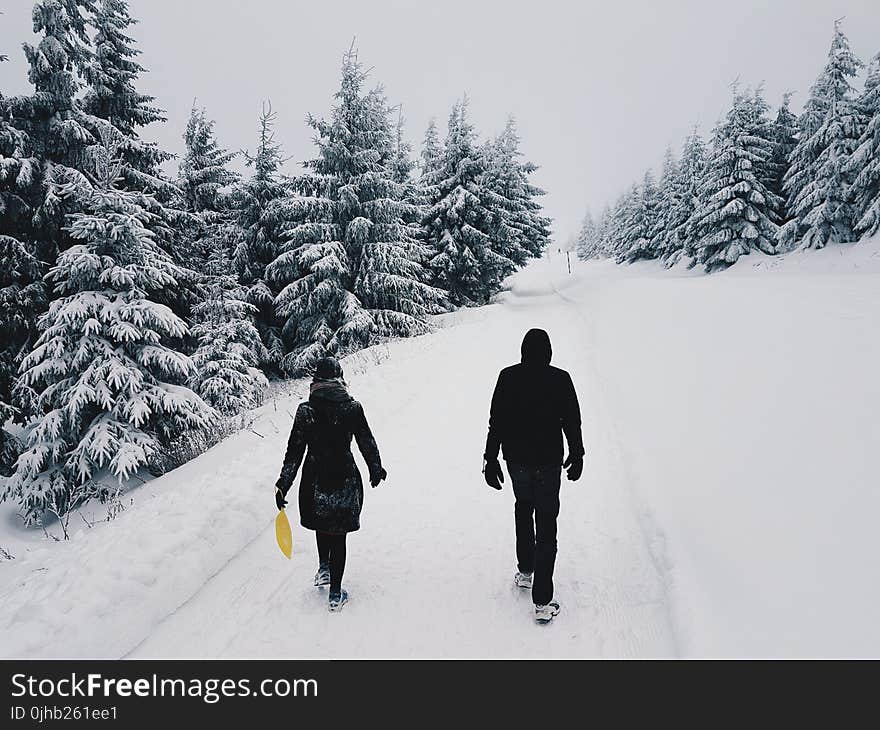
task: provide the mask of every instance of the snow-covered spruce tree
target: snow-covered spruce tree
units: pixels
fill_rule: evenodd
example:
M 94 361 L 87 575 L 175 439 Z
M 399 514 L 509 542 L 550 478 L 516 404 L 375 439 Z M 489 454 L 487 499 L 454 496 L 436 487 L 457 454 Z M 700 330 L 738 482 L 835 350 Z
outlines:
M 486 163 L 477 145 L 475 131 L 467 116 L 467 97 L 455 104 L 449 117 L 448 132 L 439 166 L 434 175 L 434 181 L 427 190 L 429 202 L 423 221 L 430 245 L 436 253 L 430 263 L 437 284 L 448 292 L 450 301 L 456 305 L 484 304 L 499 288 L 502 280 L 517 268 L 513 261 L 497 253 L 492 247 L 493 211 L 484 203 L 492 196 L 482 183 Z
M 611 243 L 610 239 L 611 231 L 612 209 L 610 205 L 606 203 L 597 223 L 597 256 L 604 258 L 609 257 L 611 249 Z
M 171 158 L 172 154 L 159 148 L 155 143 L 143 141 L 139 135 L 141 129 L 152 123 L 166 121 L 163 111 L 153 106 L 154 97 L 140 93 L 136 87 L 140 75 L 147 70 L 134 60 L 140 52 L 135 47 L 135 42 L 127 33 L 128 28 L 136 22 L 130 15 L 127 0 L 97 0 L 91 24 L 95 29 L 93 44 L 95 53 L 83 71 L 87 87 L 81 104 L 87 113 L 109 123 L 120 133 L 121 139 L 116 145 L 120 157 L 124 163 L 123 172 L 126 188 L 169 193 L 172 187 L 161 174 L 160 165 Z
M 147 71 L 135 60 L 140 53 L 133 38 L 128 35 L 129 28 L 138 21 L 130 16 L 127 0 L 95 0 L 95 9 L 89 23 L 94 27 L 94 53 L 83 71 L 85 87 L 81 105 L 87 115 L 85 124 L 96 138 L 102 135 L 109 124 L 113 131 L 113 145 L 123 164 L 119 186 L 124 189 L 153 193 L 148 200 L 153 205 L 151 226 L 157 245 L 175 255 L 180 249 L 187 250 L 186 242 L 192 229 L 190 216 L 180 209 L 180 192 L 161 170 L 161 165 L 174 156 L 153 142 L 144 141 L 141 134 L 148 125 L 165 121 L 164 112 L 153 105 L 154 98 L 138 91 L 140 76 Z M 176 291 L 165 291 L 161 301 L 169 305 L 181 316 L 189 317 L 189 307 L 197 295 L 197 274 L 181 270 Z
M 30 232 L 27 238 L 35 247 L 33 252 L 40 260 L 52 263 L 58 251 L 67 244 L 62 228 L 71 206 L 57 192 L 58 186 L 77 177 L 80 171 L 89 168 L 89 147 L 97 141 L 88 128 L 90 120 L 77 104 L 76 95 L 80 87 L 76 73 L 82 72 L 91 57 L 84 14 L 93 9 L 93 0 L 38 0 L 33 7 L 33 29 L 42 36 L 38 45 L 24 44 L 24 51 L 29 64 L 29 79 L 34 88 L 33 94 L 2 98 L 0 111 L 11 129 L 16 130 L 16 185 L 30 209 Z
M 395 129 L 394 145 L 391 159 L 389 164 L 392 180 L 396 183 L 402 185 L 410 183 L 413 170 L 417 167 L 412 158 L 412 146 L 404 135 L 404 118 L 402 112 L 402 108 L 398 107 L 398 117 Z
M 442 166 L 443 149 L 440 142 L 435 120 L 432 117 L 426 130 L 420 155 L 420 181 L 423 186 L 428 186 L 432 185 L 436 182 L 435 175 Z
M 285 352 L 274 307 L 275 293 L 265 271 L 278 254 L 280 237 L 278 228 L 279 222 L 274 214 L 277 210 L 276 201 L 282 200 L 288 192 L 289 182 L 280 172 L 284 159 L 281 144 L 275 140 L 274 127 L 276 117 L 270 103 L 266 103 L 261 111 L 259 136 L 256 150 L 252 155 L 244 151 L 245 163 L 253 173 L 234 188 L 232 198 L 237 239 L 233 253 L 233 264 L 240 283 L 246 288 L 245 300 L 254 307 L 253 318 L 263 344 L 266 359 L 260 363 L 262 367 L 278 372 Z
M 858 141 L 858 145 L 847 162 L 847 173 L 851 175 L 853 180 L 850 190 L 850 199 L 856 207 L 854 232 L 860 236 L 872 236 L 880 229 L 880 52 L 871 62 L 863 93 L 859 100 L 859 105 L 867 121 L 863 132 Z
M 652 173 L 649 169 L 645 174 L 641 185 L 637 186 L 634 190 L 627 209 L 621 232 L 620 249 L 616 259 L 618 263 L 632 263 L 641 259 L 651 259 L 656 258 L 657 254 L 652 245 L 652 235 L 657 215 L 657 190 Z
M 187 210 L 196 213 L 215 213 L 224 211 L 222 190 L 238 181 L 238 175 L 226 167 L 237 154 L 219 147 L 214 130 L 214 120 L 208 118 L 204 107 L 200 108 L 193 107 L 184 136 L 186 150 L 180 164 L 178 185 L 182 192 Z
M 0 368 L 6 375 L 0 379 L 0 401 L 8 408 L 14 406 L 19 419 L 28 417 L 32 404 L 30 393 L 15 378 L 21 359 L 29 350 L 36 336 L 38 318 L 45 309 L 47 299 L 42 274 L 70 242 L 63 228 L 65 215 L 75 211 L 76 203 L 58 192 L 64 182 L 82 178 L 81 172 L 89 163 L 89 148 L 95 141 L 87 126 L 89 121 L 75 101 L 79 86 L 76 73 L 84 68 L 90 59 L 84 14 L 92 8 L 92 0 L 39 0 L 33 7 L 34 31 L 42 36 L 37 45 L 24 44 L 24 49 L 29 65 L 29 79 L 34 87 L 32 94 L 10 97 L 0 96 L 0 234 L 4 236 L 0 258 L 3 281 L 2 315 L 9 327 L 0 346 Z
M 782 102 L 777 111 L 776 118 L 771 122 L 769 136 L 774 145 L 772 154 L 767 164 L 768 176 L 768 188 L 782 201 L 780 209 L 776 211 L 778 217 L 773 222 L 781 223 L 787 219 L 785 203 L 787 197 L 784 187 L 785 178 L 789 168 L 792 152 L 797 145 L 799 129 L 797 118 L 790 110 L 791 93 L 784 93 Z
M 34 406 L 26 400 L 27 390 L 18 387 L 18 368 L 22 358 L 37 338 L 36 322 L 32 313 L 44 311 L 46 292 L 40 281 L 43 264 L 33 256 L 28 245 L 13 236 L 0 233 L 0 475 L 8 476 L 18 452 L 18 442 L 4 427 L 10 419 L 21 423 Z M 4 224 L 15 218 L 17 201 L 0 191 L 0 230 L 8 230 Z
M 435 121 L 432 117 L 426 130 L 417 164 L 418 170 L 414 186 L 415 202 L 419 208 L 419 216 L 417 222 L 419 230 L 418 239 L 429 242 L 430 233 L 423 224 L 424 215 L 428 204 L 432 202 L 432 196 L 433 187 L 440 179 L 439 175 L 443 164 L 443 148 L 440 142 Z M 429 267 L 428 271 L 430 283 L 435 283 L 436 274 Z
M 245 290 L 232 275 L 212 271 L 203 300 L 194 306 L 192 314 L 195 322 L 189 333 L 199 344 L 192 356 L 194 367 L 188 385 L 206 402 L 223 415 L 230 416 L 261 404 L 268 381 L 258 366 L 269 358 L 253 320 L 257 308 L 245 300 Z M 224 265 L 228 272 L 232 263 L 222 253 L 211 266 L 219 269 Z
M 536 200 L 546 193 L 531 183 L 529 176 L 537 170 L 537 165 L 521 159 L 522 155 L 519 149 L 520 140 L 514 118 L 510 116 L 502 133 L 486 146 L 486 168 L 483 178 L 483 186 L 497 197 L 487 199 L 495 211 L 495 222 L 492 235 L 494 250 L 514 262 L 517 267 L 524 265 L 530 257 L 540 257 L 549 242 L 550 230 L 550 219 L 541 214 L 541 206 Z
M 30 424 L 25 447 L 2 495 L 18 499 L 27 523 L 34 523 L 47 508 L 61 514 L 71 508 L 71 495 L 77 486 L 108 473 L 122 480 L 144 465 L 160 445 L 190 429 L 205 427 L 214 413 L 197 395 L 182 385 L 193 371 L 190 359 L 168 345 L 186 334 L 187 326 L 166 307 L 153 301 L 152 293 L 174 285 L 177 268 L 157 246 L 149 229 L 151 204 L 143 193 L 119 190 L 113 185 L 123 166 L 110 161 L 110 152 L 102 148 L 96 162 L 96 184 L 70 185 L 63 193 L 79 198 L 81 211 L 72 216 L 68 231 L 76 243 L 62 253 L 48 275 L 57 296 L 40 320 L 41 337 L 22 363 L 22 379 L 37 395 L 39 416 Z
M 771 219 L 774 197 L 763 182 L 765 167 L 773 151 L 773 144 L 762 134 L 766 104 L 760 105 L 760 94 L 735 92 L 731 109 L 715 129 L 712 149 L 699 195 L 699 202 L 693 219 L 695 240 L 695 263 L 702 264 L 708 273 L 731 266 L 742 256 L 756 250 L 774 254 L 778 227 Z
M 691 222 L 697 209 L 698 197 L 706 165 L 706 151 L 704 143 L 696 128 L 683 142 L 674 183 L 673 204 L 669 214 L 668 230 L 659 254 L 667 267 L 674 266 L 684 255 L 693 255 L 695 241 Z
M 677 204 L 677 198 L 679 194 L 678 178 L 679 176 L 678 163 L 671 147 L 666 148 L 661 174 L 656 190 L 656 207 L 653 225 L 649 235 L 650 243 L 651 258 L 662 258 L 666 250 L 667 242 L 673 231 L 672 213 Z
M 784 187 L 789 196 L 788 211 L 791 217 L 780 232 L 780 247 L 788 251 L 799 243 L 805 248 L 821 248 L 830 243 L 855 241 L 856 206 L 851 202 L 849 188 L 853 178 L 847 167 L 848 159 L 855 150 L 865 122 L 850 83 L 862 64 L 851 51 L 847 39 L 836 21 L 833 41 L 826 66 L 811 90 L 810 99 L 801 120 L 800 138 L 791 155 L 791 165 L 785 180 Z
M 380 338 L 411 336 L 429 331 L 427 316 L 446 309 L 445 293 L 428 284 L 429 273 L 425 266 L 431 256 L 431 248 L 419 239 L 421 232 L 419 221 L 422 211 L 414 198 L 414 191 L 408 179 L 397 183 L 395 175 L 408 165 L 400 157 L 406 154 L 389 134 L 391 109 L 382 90 L 379 86 L 366 95 L 379 139 L 392 139 L 391 147 L 383 151 L 376 174 L 366 173 L 359 185 L 359 198 L 363 204 L 361 216 L 370 223 L 369 229 L 360 230 L 363 224 L 353 221 L 347 228 L 347 237 L 356 255 L 351 258 L 358 261 L 353 291 L 373 318 L 376 336 Z M 402 119 L 398 119 L 397 132 L 402 135 Z
M 773 223 L 778 225 L 783 222 L 785 211 L 785 200 L 773 191 L 778 182 L 778 164 L 777 155 L 778 151 L 777 136 L 774 120 L 770 118 L 770 107 L 764 97 L 763 83 L 751 92 L 748 100 L 753 117 L 752 130 L 753 136 L 764 140 L 768 151 L 765 160 L 755 163 L 754 170 L 755 174 L 771 194 L 768 198 L 768 215 Z
M 11 419 L 21 422 L 29 409 L 18 400 L 23 390 L 16 388 L 18 368 L 21 360 L 37 337 L 36 317 L 45 307 L 46 292 L 42 280 L 44 267 L 35 254 L 37 249 L 32 222 L 33 209 L 28 201 L 36 198 L 34 187 L 39 180 L 39 170 L 35 170 L 34 162 L 25 157 L 26 136 L 15 127 L 3 111 L 5 99 L 0 94 L 0 474 L 7 475 L 16 455 L 17 441 L 3 427 Z
M 388 105 L 380 88 L 364 93 L 366 75 L 353 48 L 343 57 L 341 85 L 329 121 L 310 117 L 320 155 L 305 164 L 309 171 L 293 180 L 294 194 L 279 202 L 280 214 L 287 222 L 279 255 L 267 268 L 267 274 L 281 290 L 275 301 L 276 314 L 285 322 L 282 332 L 288 351 L 283 363 L 285 371 L 296 375 L 310 370 L 318 359 L 327 355 L 339 356 L 371 344 L 377 337 L 413 335 L 427 330 L 426 315 L 438 310 L 442 293 L 425 283 L 425 272 L 420 262 L 428 252 L 413 238 L 406 222 L 411 206 L 404 201 L 404 189 L 392 179 L 393 138 Z
M 599 227 L 589 210 L 585 214 L 580 227 L 576 241 L 575 248 L 576 254 L 580 260 L 584 261 L 599 257 L 601 254 L 601 249 L 600 232 Z
M 208 118 L 205 109 L 193 107 L 184 136 L 185 152 L 179 167 L 178 185 L 182 198 L 180 207 L 188 214 L 185 235 L 178 241 L 175 259 L 194 271 L 204 272 L 216 248 L 233 246 L 234 233 L 228 228 L 231 216 L 228 188 L 238 181 L 239 176 L 227 167 L 237 153 L 227 151 L 219 146 L 214 131 L 214 121 Z
M 625 240 L 624 233 L 635 208 L 638 204 L 639 196 L 638 186 L 634 184 L 620 195 L 612 206 L 605 235 L 607 255 L 616 260 L 628 250 L 629 241 Z

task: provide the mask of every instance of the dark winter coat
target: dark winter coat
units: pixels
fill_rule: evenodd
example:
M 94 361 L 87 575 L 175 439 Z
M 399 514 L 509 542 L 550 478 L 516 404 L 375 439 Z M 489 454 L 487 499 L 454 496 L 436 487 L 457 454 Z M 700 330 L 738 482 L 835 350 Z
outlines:
M 382 471 L 381 461 L 377 445 L 368 425 L 361 405 L 341 387 L 314 390 L 308 401 L 299 404 L 289 438 L 282 471 L 276 486 L 285 494 L 290 488 L 302 462 L 302 471 L 299 490 L 299 507 L 301 524 L 308 529 L 337 534 L 359 530 L 363 495 L 363 484 L 350 447 L 353 435 L 367 464 L 371 479 L 377 477 Z
M 500 448 L 506 461 L 529 466 L 559 464 L 563 461 L 563 432 L 571 456 L 580 457 L 584 455 L 579 404 L 572 380 L 566 371 L 550 366 L 552 352 L 549 337 L 544 330 L 532 329 L 526 335 L 522 344 L 522 359 L 520 363 L 503 369 L 499 375 L 492 399 L 485 455 L 486 459 L 497 459 Z

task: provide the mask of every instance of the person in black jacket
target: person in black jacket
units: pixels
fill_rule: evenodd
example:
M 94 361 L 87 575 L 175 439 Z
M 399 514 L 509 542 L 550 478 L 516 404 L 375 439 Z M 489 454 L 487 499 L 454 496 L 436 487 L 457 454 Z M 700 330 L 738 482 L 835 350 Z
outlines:
M 536 620 L 547 624 L 559 611 L 559 603 L 553 600 L 553 573 L 557 548 L 557 519 L 560 505 L 559 501 L 561 466 L 566 468 L 568 479 L 574 481 L 581 477 L 584 456 L 579 405 L 572 380 L 566 371 L 550 366 L 552 350 L 547 331 L 531 328 L 522 341 L 520 363 L 503 369 L 499 375 L 492 399 L 484 460 L 484 476 L 488 485 L 499 490 L 504 479 L 498 456 L 501 449 L 511 477 L 515 499 L 516 548 L 518 565 L 515 582 L 518 587 L 531 588 Z M 568 445 L 568 456 L 563 463 L 563 433 Z
M 328 356 L 317 363 L 308 400 L 300 404 L 295 415 L 280 476 L 276 484 L 276 505 L 280 511 L 287 503 L 285 497 L 290 489 L 301 463 L 303 467 L 299 490 L 299 508 L 301 525 L 315 531 L 319 556 L 319 568 L 315 578 L 315 586 L 329 585 L 329 610 L 338 612 L 347 601 L 349 595 L 341 586 L 346 557 L 346 534 L 359 529 L 363 495 L 361 476 L 350 449 L 353 435 L 368 467 L 371 486 L 375 487 L 387 476 L 374 438 L 367 423 L 361 404 L 348 394 L 339 361 Z

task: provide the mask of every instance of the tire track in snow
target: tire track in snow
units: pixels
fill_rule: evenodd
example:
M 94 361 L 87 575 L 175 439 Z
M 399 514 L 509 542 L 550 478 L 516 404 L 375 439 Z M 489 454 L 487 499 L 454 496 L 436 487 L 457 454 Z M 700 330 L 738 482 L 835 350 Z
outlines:
M 583 354 L 580 359 L 590 371 L 590 376 L 584 379 L 585 383 L 594 385 L 592 403 L 604 417 L 601 421 L 603 431 L 608 437 L 607 441 L 609 453 L 615 454 L 614 458 L 622 472 L 622 484 L 625 488 L 634 519 L 637 523 L 642 544 L 652 564 L 661 592 L 660 600 L 669 641 L 674 655 L 681 656 L 680 643 L 676 635 L 669 584 L 669 562 L 663 548 L 665 536 L 648 509 L 639 507 L 630 464 L 623 441 L 618 435 L 617 428 L 607 403 L 607 399 L 592 351 L 587 353 L 587 347 L 582 347 Z M 594 333 L 594 321 L 586 317 L 582 309 L 583 303 L 565 294 L 559 289 L 551 276 L 549 280 L 554 293 L 584 325 L 589 332 Z M 591 334 L 589 340 L 594 350 L 596 342 L 595 334 Z

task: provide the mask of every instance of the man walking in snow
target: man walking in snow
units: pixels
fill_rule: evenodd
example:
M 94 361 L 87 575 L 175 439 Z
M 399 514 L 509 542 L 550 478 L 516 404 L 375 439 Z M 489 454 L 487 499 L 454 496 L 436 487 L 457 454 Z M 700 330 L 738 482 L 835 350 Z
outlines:
M 499 490 L 504 479 L 498 456 L 501 449 L 511 477 L 515 499 L 516 547 L 518 566 L 514 581 L 521 588 L 531 588 L 537 623 L 549 623 L 558 613 L 561 605 L 553 599 L 553 573 L 557 548 L 557 521 L 560 505 L 559 497 L 562 466 L 566 468 L 568 480 L 576 481 L 582 474 L 584 453 L 579 405 L 572 380 L 566 371 L 550 366 L 552 351 L 548 333 L 540 329 L 530 329 L 521 343 L 521 363 L 505 368 L 500 372 L 492 399 L 484 460 L 484 477 L 488 485 Z M 563 463 L 563 433 L 568 446 L 568 456 Z

